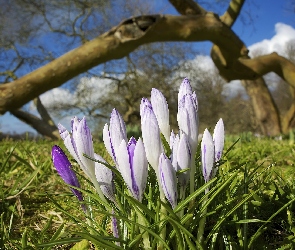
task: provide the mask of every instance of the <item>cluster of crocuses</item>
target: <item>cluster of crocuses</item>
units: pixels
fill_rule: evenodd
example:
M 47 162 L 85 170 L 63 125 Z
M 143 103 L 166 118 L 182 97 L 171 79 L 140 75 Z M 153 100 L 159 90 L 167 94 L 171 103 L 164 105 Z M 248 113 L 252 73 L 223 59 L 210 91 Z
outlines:
M 196 190 L 194 178 L 196 169 L 195 158 L 198 142 L 198 105 L 196 95 L 192 90 L 189 80 L 185 78 L 180 87 L 178 95 L 178 108 L 177 119 L 179 127 L 178 134 L 171 132 L 169 122 L 169 111 L 167 102 L 163 94 L 158 89 L 152 89 L 150 101 L 146 98 L 142 99 L 140 107 L 142 137 L 137 140 L 133 137 L 127 139 L 126 127 L 122 117 L 116 109 L 112 111 L 109 125 L 105 125 L 103 131 L 103 140 L 106 148 L 113 160 L 114 166 L 121 174 L 131 195 L 138 201 L 142 201 L 147 181 L 149 164 L 154 170 L 159 183 L 160 195 L 165 196 L 173 208 L 177 205 L 178 195 L 182 200 L 187 186 L 190 182 L 190 193 Z M 89 179 L 90 179 L 103 202 L 107 202 L 105 197 L 114 202 L 116 192 L 114 188 L 112 170 L 105 165 L 105 160 L 100 156 L 94 153 L 92 137 L 85 118 L 80 120 L 74 116 L 71 125 L 72 129 L 70 134 L 63 126 L 59 124 L 59 131 L 66 147 Z M 201 159 L 204 179 L 207 183 L 216 173 L 219 161 L 221 157 L 224 143 L 224 126 L 221 118 L 214 129 L 213 139 L 207 128 L 204 133 L 201 145 Z M 73 186 L 80 187 L 77 179 L 66 156 L 58 146 L 53 146 L 52 155 L 53 162 L 58 172 L 65 182 Z M 171 155 L 166 155 L 161 136 L 161 132 L 170 147 Z M 78 199 L 82 201 L 82 196 L 79 191 L 71 189 Z M 180 194 L 178 194 L 178 184 L 180 188 Z M 88 158 L 97 159 L 94 161 Z

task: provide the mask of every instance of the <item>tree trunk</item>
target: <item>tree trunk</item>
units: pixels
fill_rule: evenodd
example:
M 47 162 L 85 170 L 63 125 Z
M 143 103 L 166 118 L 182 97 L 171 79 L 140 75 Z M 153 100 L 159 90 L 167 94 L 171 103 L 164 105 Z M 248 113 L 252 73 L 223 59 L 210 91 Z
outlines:
M 282 132 L 280 118 L 278 109 L 265 82 L 263 78 L 259 78 L 255 80 L 243 80 L 242 83 L 246 89 L 247 92 L 251 100 L 253 109 L 258 123 L 260 127 L 262 134 L 269 136 L 276 136 Z

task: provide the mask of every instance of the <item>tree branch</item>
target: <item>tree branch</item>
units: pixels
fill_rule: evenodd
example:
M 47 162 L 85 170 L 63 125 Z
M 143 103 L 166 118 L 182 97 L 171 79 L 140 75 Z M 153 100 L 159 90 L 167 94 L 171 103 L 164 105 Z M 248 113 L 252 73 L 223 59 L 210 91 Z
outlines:
M 232 27 L 239 15 L 245 1 L 246 0 L 231 0 L 231 1 L 228 8 L 224 14 L 220 17 L 221 21 L 227 25 L 228 27 Z
M 32 127 L 38 132 L 43 135 L 47 137 L 55 140 L 60 138 L 59 135 L 59 133 L 55 125 L 52 125 L 52 126 L 47 123 L 46 123 L 36 116 L 33 115 L 29 113 L 19 109 L 20 110 L 13 110 L 9 112 L 16 117 Z
M 192 15 L 205 14 L 207 11 L 204 9 L 202 7 L 192 0 L 169 0 L 169 1 L 175 8 L 180 14 L 185 15 Z

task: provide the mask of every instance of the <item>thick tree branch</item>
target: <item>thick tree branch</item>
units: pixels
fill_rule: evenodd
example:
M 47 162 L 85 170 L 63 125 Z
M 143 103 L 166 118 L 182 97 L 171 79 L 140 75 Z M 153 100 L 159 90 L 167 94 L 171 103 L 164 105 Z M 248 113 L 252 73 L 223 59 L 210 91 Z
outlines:
M 51 126 L 55 126 L 56 128 L 56 125 L 49 114 L 46 109 L 43 105 L 39 97 L 38 97 L 34 99 L 34 103 L 37 109 L 37 110 L 41 117 L 43 121 L 47 124 Z
M 16 117 L 32 127 L 38 132 L 46 137 L 50 138 L 55 140 L 60 138 L 59 135 L 59 133 L 56 127 L 57 126 L 52 126 L 47 123 L 44 122 L 39 118 L 29 113 L 19 109 L 20 110 L 13 110 L 9 112 Z
M 207 11 L 204 9 L 193 0 L 169 0 L 169 1 L 175 8 L 180 14 L 185 15 L 192 15 L 205 14 Z
M 220 17 L 221 21 L 227 25 L 228 27 L 232 27 L 239 15 L 245 1 L 246 0 L 231 0 L 231 1 L 228 8 L 224 14 Z
M 250 60 L 242 58 L 238 60 L 248 69 L 251 68 L 254 74 L 256 74 L 262 76 L 270 72 L 274 72 L 275 73 L 292 86 L 295 87 L 295 65 L 289 60 L 281 56 L 274 52 L 270 54 L 257 57 Z

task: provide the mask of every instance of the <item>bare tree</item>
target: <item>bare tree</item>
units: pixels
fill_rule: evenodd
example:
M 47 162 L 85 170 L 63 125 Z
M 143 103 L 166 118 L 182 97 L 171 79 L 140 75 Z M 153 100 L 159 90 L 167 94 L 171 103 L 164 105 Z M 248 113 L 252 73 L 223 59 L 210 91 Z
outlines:
M 222 77 L 227 81 L 238 79 L 242 80 L 251 99 L 256 117 L 264 134 L 275 135 L 282 132 L 282 124 L 288 123 L 293 118 L 295 113 L 291 106 L 287 118 L 281 119 L 276 105 L 262 76 L 273 71 L 291 86 L 295 88 L 295 66 L 290 60 L 275 53 L 261 56 L 254 58 L 250 58 L 246 46 L 231 28 L 239 15 L 245 0 L 233 0 L 228 4 L 228 8 L 224 14 L 220 16 L 208 11 L 192 0 L 171 0 L 169 1 L 182 16 L 160 15 L 143 15 L 123 20 L 119 25 L 112 28 L 107 32 L 83 44 L 79 47 L 65 54 L 24 76 L 0 86 L 1 95 L 0 106 L 0 112 L 3 113 L 17 109 L 46 91 L 59 86 L 76 76 L 96 66 L 115 59 L 123 58 L 140 46 L 146 43 L 176 41 L 210 41 L 214 44 L 211 51 L 211 56 Z

